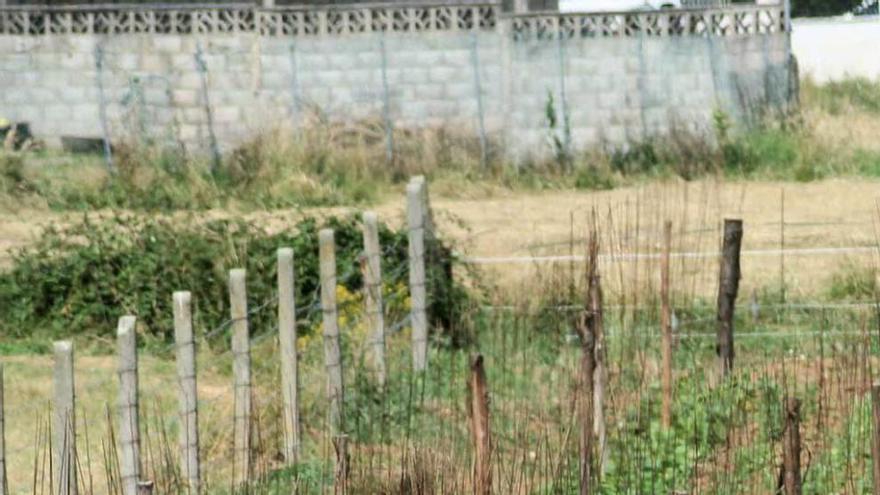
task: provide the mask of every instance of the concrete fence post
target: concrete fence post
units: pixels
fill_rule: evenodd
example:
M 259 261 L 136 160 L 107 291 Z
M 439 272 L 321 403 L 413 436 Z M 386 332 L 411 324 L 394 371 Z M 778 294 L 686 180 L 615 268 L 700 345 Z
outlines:
M 337 492 L 344 489 L 348 468 L 347 440 L 345 436 L 344 419 L 344 390 L 336 295 L 336 264 L 334 231 L 330 229 L 322 229 L 319 234 L 319 251 L 321 300 L 325 364 L 328 382 L 328 393 L 331 433 L 336 453 L 335 475 Z
M 365 259 L 362 264 L 365 292 L 365 309 L 371 337 L 370 347 L 372 348 L 373 364 L 377 382 L 380 388 L 384 388 L 386 379 L 385 349 L 385 330 L 381 267 L 381 249 L 378 232 L 378 218 L 375 212 L 364 212 L 363 217 L 363 239 L 365 251 Z
M 0 362 L 0 495 L 9 495 L 6 464 L 5 445 L 4 392 L 4 371 L 3 364 Z
M 297 462 L 300 449 L 300 428 L 298 394 L 299 390 L 295 290 L 294 251 L 290 248 L 280 248 L 277 253 L 277 268 L 279 305 L 278 310 L 279 337 L 281 353 L 281 366 L 284 408 L 285 459 L 290 466 Z
M 120 468 L 123 495 L 137 495 L 140 472 L 140 455 L 138 402 L 138 363 L 136 343 L 136 318 L 132 316 L 123 316 L 119 321 L 117 330 L 119 388 L 118 409 L 120 423 L 119 428 Z
M 250 447 L 251 415 L 251 372 L 248 315 L 246 291 L 246 271 L 242 269 L 234 269 L 229 271 L 229 285 L 230 307 L 232 323 L 232 342 L 234 385 L 234 443 L 233 480 L 236 485 L 249 481 L 251 471 Z
M 181 477 L 188 483 L 188 492 L 198 494 L 200 490 L 200 475 L 199 452 L 197 386 L 195 345 L 193 335 L 190 292 L 182 291 L 173 294 L 173 306 L 179 400 L 179 417 L 180 427 L 179 432 Z
M 425 238 L 428 240 L 433 240 L 435 235 L 434 228 L 434 220 L 432 210 L 430 206 L 430 200 L 428 187 L 428 183 L 424 175 L 418 175 L 411 178 L 410 183 L 414 183 L 418 185 L 420 192 L 422 208 L 423 224 L 425 232 Z
M 69 341 L 54 342 L 54 423 L 53 484 L 57 495 L 76 495 L 78 492 L 76 462 L 74 361 L 73 354 L 73 344 Z
M 409 278 L 411 302 L 411 316 L 413 365 L 414 371 L 424 371 L 427 367 L 427 332 L 425 254 L 425 220 L 422 186 L 419 182 L 411 181 L 407 186 L 407 205 L 409 256 Z

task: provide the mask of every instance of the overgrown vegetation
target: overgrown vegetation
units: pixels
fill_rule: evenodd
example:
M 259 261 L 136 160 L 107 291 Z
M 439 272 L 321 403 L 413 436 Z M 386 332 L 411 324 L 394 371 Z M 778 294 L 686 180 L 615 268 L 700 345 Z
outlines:
M 34 244 L 12 255 L 12 268 L 0 276 L 0 304 L 6 309 L 0 317 L 0 333 L 8 337 L 30 337 L 55 338 L 79 335 L 98 337 L 112 336 L 117 319 L 126 313 L 138 316 L 147 337 L 163 344 L 173 338 L 171 295 L 176 290 L 190 290 L 194 298 L 196 327 L 210 337 L 225 336 L 229 317 L 227 274 L 231 268 L 246 268 L 251 330 L 255 335 L 273 331 L 277 308 L 276 252 L 279 247 L 292 247 L 295 252 L 296 300 L 302 335 L 309 335 L 320 320 L 319 298 L 318 231 L 322 226 L 333 228 L 335 233 L 341 311 L 361 312 L 362 301 L 357 295 L 362 283 L 361 273 L 362 233 L 356 218 L 304 219 L 291 228 L 275 233 L 239 219 L 203 220 L 192 216 L 187 221 L 145 218 L 131 215 L 116 215 L 106 219 L 87 217 L 79 223 L 49 227 Z M 389 321 L 400 320 L 408 311 L 407 231 L 394 231 L 383 225 L 380 229 L 385 295 Z M 447 270 L 428 270 L 430 288 L 435 296 L 430 300 L 429 313 L 434 324 L 450 329 L 455 326 L 468 296 Z M 432 238 L 426 242 L 433 253 L 450 253 L 442 241 Z
M 427 174 L 438 191 L 451 195 L 484 194 L 493 187 L 516 189 L 606 189 L 653 177 L 679 177 L 689 180 L 715 174 L 733 178 L 810 181 L 837 175 L 880 177 L 880 150 L 875 141 L 880 128 L 880 81 L 852 79 L 818 85 L 806 79 L 801 86 L 802 110 L 784 120 L 766 120 L 747 133 L 735 129 L 730 116 L 716 111 L 713 138 L 700 137 L 685 129 L 674 130 L 666 136 L 620 147 L 575 153 L 568 151 L 568 123 L 559 115 L 551 94 L 544 109 L 549 160 L 510 164 L 490 145 L 488 163 L 482 164 L 479 140 L 441 129 L 416 131 L 394 130 L 394 158 L 388 162 L 383 124 L 371 121 L 345 126 L 314 118 L 296 132 L 281 130 L 260 136 L 226 153 L 213 173 L 205 159 L 188 155 L 177 148 L 166 149 L 117 143 L 114 149 L 115 174 L 107 174 L 99 156 L 75 157 L 44 152 L 24 154 L 0 154 L 0 199 L 8 209 L 29 205 L 62 210 L 88 210 L 96 208 L 119 208 L 141 210 L 200 210 L 219 207 L 243 209 L 365 204 L 377 201 L 412 174 Z

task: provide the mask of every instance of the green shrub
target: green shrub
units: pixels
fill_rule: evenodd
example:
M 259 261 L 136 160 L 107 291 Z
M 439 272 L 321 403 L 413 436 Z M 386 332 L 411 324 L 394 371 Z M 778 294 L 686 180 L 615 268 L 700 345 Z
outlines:
M 11 196 L 18 196 L 24 193 L 30 193 L 35 190 L 35 186 L 25 177 L 24 168 L 25 166 L 23 158 L 19 155 L 13 154 L 8 154 L 0 152 L 0 182 L 3 192 Z
M 836 272 L 832 275 L 828 293 L 829 297 L 834 300 L 845 300 L 858 301 L 873 300 L 875 297 L 875 289 L 876 269 L 858 265 L 854 263 L 846 263 Z
M 5 309 L 0 319 L 0 332 L 9 337 L 25 337 L 44 332 L 56 338 L 74 335 L 112 336 L 118 318 L 126 313 L 136 315 L 150 337 L 168 343 L 173 337 L 171 295 L 176 290 L 190 290 L 193 296 L 196 327 L 217 336 L 224 336 L 229 315 L 227 284 L 228 269 L 240 267 L 247 269 L 248 296 L 252 334 L 272 332 L 276 324 L 276 249 L 289 246 L 295 250 L 297 310 L 302 333 L 311 332 L 319 320 L 318 221 L 310 217 L 299 222 L 294 229 L 273 234 L 241 219 L 207 221 L 147 219 L 128 215 L 118 215 L 105 220 L 84 219 L 81 223 L 46 229 L 36 243 L 14 254 L 11 270 L 0 276 L 0 304 Z M 407 309 L 407 232 L 393 231 L 383 225 L 380 229 L 389 324 L 402 319 Z M 330 218 L 323 223 L 336 231 L 338 284 L 353 293 L 361 287 L 360 262 L 363 235 L 355 218 Z M 436 324 L 443 323 L 447 329 L 454 327 L 467 296 L 463 289 L 453 284 L 450 270 L 434 269 L 445 264 L 441 259 L 428 270 L 430 291 L 429 318 Z M 431 252 L 449 253 L 450 249 L 437 240 L 428 243 Z M 360 304 L 360 299 L 350 298 L 339 304 Z M 357 307 L 351 313 L 361 314 Z
M 574 185 L 576 189 L 597 190 L 606 190 L 615 188 L 614 177 L 607 171 L 595 166 L 588 165 L 577 167 L 575 171 Z

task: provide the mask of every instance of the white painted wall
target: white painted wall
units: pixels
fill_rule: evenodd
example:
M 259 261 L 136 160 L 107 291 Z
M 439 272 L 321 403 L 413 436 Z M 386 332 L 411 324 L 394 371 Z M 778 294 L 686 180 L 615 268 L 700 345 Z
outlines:
M 802 76 L 809 74 L 818 82 L 841 79 L 847 76 L 860 76 L 872 79 L 880 79 L 880 16 L 864 16 L 866 17 L 845 18 L 793 19 L 792 50 L 797 58 Z

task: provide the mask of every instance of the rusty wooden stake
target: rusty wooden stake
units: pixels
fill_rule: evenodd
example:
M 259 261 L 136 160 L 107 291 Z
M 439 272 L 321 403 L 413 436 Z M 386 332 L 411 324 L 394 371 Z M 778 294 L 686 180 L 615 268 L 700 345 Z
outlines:
M 580 376 L 578 382 L 580 386 L 579 409 L 579 421 L 581 430 L 579 460 L 579 494 L 584 495 L 591 493 L 593 473 L 593 451 L 595 447 L 595 436 L 599 436 L 599 448 L 602 448 L 602 434 L 604 434 L 604 420 L 601 416 L 601 402 L 603 394 L 601 379 L 597 380 L 601 350 L 602 316 L 602 295 L 598 272 L 598 237 L 594 231 L 588 242 L 587 265 L 587 293 L 585 309 L 578 326 L 582 347 Z
M 727 377 L 733 369 L 734 355 L 734 312 L 740 277 L 740 253 L 743 234 L 743 227 L 742 220 L 736 219 L 724 219 L 722 256 L 720 264 L 719 289 L 717 303 L 717 334 L 716 353 L 718 357 L 719 374 L 722 379 Z
M 468 384 L 468 404 L 471 430 L 475 453 L 474 474 L 474 495 L 489 495 L 492 491 L 492 483 L 491 460 L 492 449 L 490 427 L 490 419 L 488 389 L 483 356 L 478 354 L 472 358 L 470 368 L 470 376 Z
M 873 495 L 880 495 L 880 382 L 875 382 L 872 386 L 871 390 L 872 406 L 872 424 L 873 428 L 872 435 L 872 461 L 873 483 Z
M 580 375 L 578 383 L 581 388 L 578 401 L 579 409 L 580 436 L 579 449 L 579 495 L 587 495 L 591 493 L 592 466 L 593 434 L 593 376 L 595 368 L 594 354 L 595 348 L 594 337 L 588 327 L 589 313 L 585 311 L 579 326 L 582 346 Z
M 660 289 L 661 309 L 662 355 L 662 411 L 661 420 L 663 428 L 669 428 L 671 421 L 672 391 L 672 337 L 670 292 L 670 258 L 672 227 L 672 222 L 667 220 L 664 225 L 664 241 L 660 267 L 661 277 Z
M 796 398 L 787 398 L 785 402 L 785 420 L 783 440 L 783 473 L 782 486 L 784 495 L 801 495 L 802 491 L 802 484 L 800 468 L 800 461 L 801 443 L 799 427 L 800 427 L 800 400 Z

